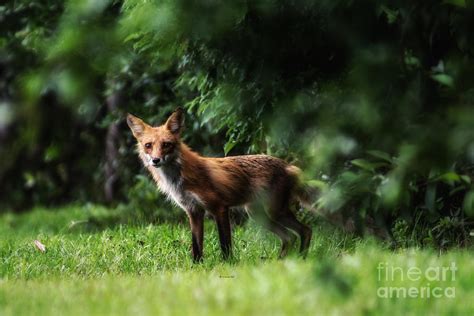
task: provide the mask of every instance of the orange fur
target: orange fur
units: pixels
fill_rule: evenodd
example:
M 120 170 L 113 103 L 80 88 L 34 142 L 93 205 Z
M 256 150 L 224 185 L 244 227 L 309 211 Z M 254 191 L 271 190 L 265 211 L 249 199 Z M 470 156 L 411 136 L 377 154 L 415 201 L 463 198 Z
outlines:
M 179 139 L 184 122 L 184 113 L 178 109 L 168 119 L 164 125 L 152 127 L 136 117 L 129 115 L 127 121 L 138 142 L 138 154 L 160 189 L 165 194 L 188 213 L 193 234 L 193 254 L 196 261 L 202 256 L 202 214 L 204 209 L 209 211 L 217 220 L 222 250 L 225 256 L 230 255 L 230 226 L 228 218 L 228 209 L 233 206 L 248 205 L 260 195 L 267 196 L 269 207 L 264 216 L 267 220 L 267 226 L 282 239 L 281 257 L 285 255 L 290 242 L 290 231 L 294 231 L 301 236 L 301 251 L 306 253 L 311 236 L 311 230 L 296 219 L 289 209 L 291 201 L 296 198 L 298 183 L 299 168 L 288 164 L 283 160 L 267 155 L 249 155 L 220 158 L 203 157 L 193 151 Z

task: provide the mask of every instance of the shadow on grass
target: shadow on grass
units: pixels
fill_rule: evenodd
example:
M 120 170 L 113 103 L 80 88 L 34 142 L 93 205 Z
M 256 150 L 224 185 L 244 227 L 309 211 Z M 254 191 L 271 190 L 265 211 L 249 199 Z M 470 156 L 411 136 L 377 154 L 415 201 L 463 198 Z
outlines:
M 48 233 L 52 234 L 63 233 L 94 233 L 109 229 L 113 229 L 120 226 L 135 227 L 142 227 L 150 225 L 160 225 L 164 224 L 177 225 L 188 225 L 188 219 L 186 214 L 182 211 L 169 206 L 169 209 L 159 208 L 146 212 L 140 211 L 136 211 L 130 206 L 122 204 L 114 208 L 108 208 L 103 206 L 90 204 L 83 205 L 71 205 L 54 208 L 37 207 L 28 212 L 19 214 L 7 213 L 0 216 L 0 234 L 6 235 L 10 232 L 17 234 L 25 234 Z M 248 219 L 247 215 L 243 212 L 239 210 L 234 210 L 231 214 L 231 219 L 234 225 L 242 225 L 246 223 Z

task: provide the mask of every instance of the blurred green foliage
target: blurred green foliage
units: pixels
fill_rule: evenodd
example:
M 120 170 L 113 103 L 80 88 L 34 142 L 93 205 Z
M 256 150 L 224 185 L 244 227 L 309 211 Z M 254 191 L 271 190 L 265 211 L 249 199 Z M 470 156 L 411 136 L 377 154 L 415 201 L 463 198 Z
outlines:
M 37 203 L 52 204 L 73 200 L 103 201 L 106 129 L 112 124 L 120 126 L 120 138 L 116 140 L 119 179 L 114 199 L 127 203 L 137 210 L 150 208 L 161 200 L 148 194 L 149 180 L 134 177 L 141 171 L 133 150 L 134 141 L 123 123 L 124 113 L 131 112 L 158 125 L 175 106 L 183 105 L 188 111 L 185 139 L 197 151 L 213 155 L 266 152 L 286 159 L 302 167 L 307 180 L 316 180 L 322 190 L 316 206 L 328 212 L 340 212 L 361 222 L 370 217 L 393 233 L 397 240 L 402 230 L 422 241 L 440 246 L 467 241 L 474 214 L 474 108 L 474 9 L 471 1 L 309 1 L 236 1 L 145 0 L 107 1 L 16 1 L 0 6 L 0 62 L 1 66 L 0 175 L 2 208 L 25 208 Z M 116 97 L 118 107 L 111 109 L 105 106 L 109 97 Z M 422 230 L 419 236 L 412 232 Z

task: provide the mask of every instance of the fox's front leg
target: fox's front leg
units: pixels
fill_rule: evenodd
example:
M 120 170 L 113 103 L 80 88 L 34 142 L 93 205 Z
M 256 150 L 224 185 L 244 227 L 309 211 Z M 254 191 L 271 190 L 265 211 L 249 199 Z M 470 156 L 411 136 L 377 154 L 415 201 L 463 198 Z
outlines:
M 215 213 L 215 217 L 218 230 L 219 237 L 220 243 L 221 248 L 224 259 L 230 258 L 232 254 L 231 231 L 230 221 L 229 216 L 229 212 L 228 208 L 223 207 L 218 209 Z
M 192 249 L 193 261 L 197 263 L 202 260 L 203 252 L 203 231 L 204 211 L 200 210 L 187 211 L 189 219 L 191 229 L 192 237 Z

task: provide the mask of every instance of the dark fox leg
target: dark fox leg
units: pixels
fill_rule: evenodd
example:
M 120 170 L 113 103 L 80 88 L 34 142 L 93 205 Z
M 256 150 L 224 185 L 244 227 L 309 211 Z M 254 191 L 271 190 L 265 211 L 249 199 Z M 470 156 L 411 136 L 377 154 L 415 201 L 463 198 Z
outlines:
M 231 233 L 231 229 L 229 217 L 229 212 L 228 208 L 221 208 L 214 214 L 218 230 L 220 245 L 224 259 L 227 259 L 231 257 L 232 253 Z
M 273 220 L 262 210 L 258 214 L 253 212 L 249 207 L 246 207 L 247 212 L 250 216 L 267 229 L 278 236 L 281 241 L 281 247 L 279 255 L 279 259 L 285 257 L 288 253 L 289 249 L 295 240 L 295 236 L 287 229 L 283 226 L 277 222 Z
M 274 221 L 269 218 L 267 224 L 264 226 L 272 232 L 276 234 L 281 240 L 282 246 L 281 244 L 281 249 L 279 255 L 279 259 L 283 258 L 287 255 L 290 248 L 293 244 L 295 240 L 295 239 L 294 235 L 283 226 L 278 223 L 279 222 Z
M 312 233 L 311 228 L 299 222 L 290 209 L 290 202 L 292 195 L 292 190 L 293 182 L 286 178 L 280 178 L 279 181 L 275 181 L 272 194 L 270 213 L 271 219 L 277 222 L 281 225 L 290 230 L 293 231 L 299 235 L 301 241 L 300 252 L 305 258 L 310 244 Z
M 301 242 L 300 247 L 300 254 L 304 257 L 306 257 L 309 248 L 312 235 L 312 229 L 306 225 L 299 222 L 289 208 L 288 208 L 286 212 L 280 220 L 280 223 L 286 227 L 296 232 L 300 237 Z
M 188 212 L 188 215 L 191 229 L 192 237 L 192 249 L 193 261 L 197 263 L 202 260 L 203 252 L 203 230 L 204 212 L 201 210 L 192 211 Z

